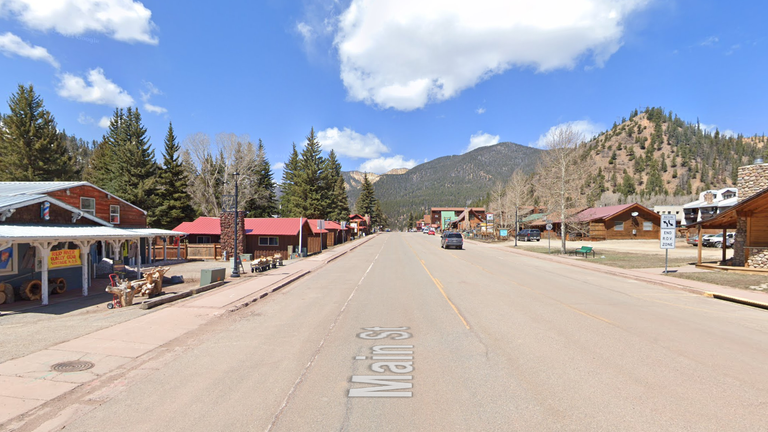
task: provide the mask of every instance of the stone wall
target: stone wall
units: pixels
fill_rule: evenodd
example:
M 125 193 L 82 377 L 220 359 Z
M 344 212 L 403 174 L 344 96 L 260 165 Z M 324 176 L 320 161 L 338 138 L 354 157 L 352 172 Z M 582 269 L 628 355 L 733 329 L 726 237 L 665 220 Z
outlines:
M 768 268 L 768 248 L 762 248 L 758 249 L 754 248 L 756 249 L 751 249 L 749 258 L 748 258 L 746 267 L 764 269 Z
M 220 240 L 222 251 L 226 252 L 227 256 L 230 257 L 233 255 L 234 233 L 234 212 L 223 212 L 220 216 L 221 235 Z M 245 237 L 244 217 L 245 215 L 245 211 L 238 211 L 238 253 L 240 254 L 244 253 Z
M 764 189 L 768 188 L 768 164 L 758 164 L 739 167 L 738 172 L 737 186 L 738 190 L 738 201 L 740 202 L 752 196 L 756 193 Z

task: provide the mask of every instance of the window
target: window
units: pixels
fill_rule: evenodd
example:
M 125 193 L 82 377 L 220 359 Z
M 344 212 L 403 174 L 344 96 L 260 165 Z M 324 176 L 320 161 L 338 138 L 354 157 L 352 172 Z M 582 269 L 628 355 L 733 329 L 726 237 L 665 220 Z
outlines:
M 197 243 L 200 244 L 207 244 L 211 243 L 211 237 L 209 236 L 197 236 Z
M 653 229 L 653 223 L 650 221 L 644 221 L 643 224 L 643 230 L 646 231 L 652 231 Z
M 259 237 L 259 246 L 278 246 L 279 244 L 278 237 Z
M 80 208 L 83 212 L 92 215 L 90 216 L 95 216 L 95 198 L 80 197 Z
M 623 231 L 624 229 L 624 222 L 622 221 L 617 221 L 616 223 L 615 221 L 614 230 L 617 231 Z
M 110 205 L 110 223 L 115 224 L 119 224 L 120 222 L 120 206 L 118 205 Z
M 0 250 L 0 274 L 14 274 L 18 272 L 17 268 L 18 264 L 18 256 L 17 245 L 12 245 L 7 248 Z

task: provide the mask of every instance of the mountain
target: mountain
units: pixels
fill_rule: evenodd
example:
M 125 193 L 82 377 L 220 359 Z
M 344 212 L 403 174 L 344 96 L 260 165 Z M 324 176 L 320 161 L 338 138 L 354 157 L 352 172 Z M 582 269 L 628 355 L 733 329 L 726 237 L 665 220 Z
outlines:
M 617 193 L 623 196 L 636 195 L 643 197 L 696 194 L 704 190 L 732 186 L 737 182 L 737 167 L 753 163 L 754 159 L 765 156 L 766 136 L 756 136 L 749 137 L 706 130 L 698 123 L 685 122 L 673 113 L 658 108 L 646 108 L 644 112 L 633 111 L 628 118 L 623 118 L 621 123 L 602 133 L 587 143 L 585 149 L 596 170 L 587 181 L 596 185 L 600 191 Z
M 444 156 L 422 164 L 401 173 L 398 169 L 376 177 L 375 184 L 375 194 L 381 203 L 382 210 L 389 220 L 391 226 L 397 226 L 412 212 L 422 217 L 426 208 L 440 206 L 464 207 L 468 201 L 483 200 L 492 185 L 499 181 L 506 182 L 515 170 L 521 167 L 527 174 L 533 171 L 541 150 L 512 143 L 506 142 L 490 146 L 482 147 L 461 155 Z M 352 209 L 359 194 L 362 177 L 359 172 L 343 172 Z M 372 182 L 375 175 L 368 174 Z

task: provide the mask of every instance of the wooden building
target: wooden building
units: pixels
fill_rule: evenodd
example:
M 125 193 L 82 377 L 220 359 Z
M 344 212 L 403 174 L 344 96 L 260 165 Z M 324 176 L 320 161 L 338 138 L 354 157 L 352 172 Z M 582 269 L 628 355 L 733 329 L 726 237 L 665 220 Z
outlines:
M 2 302 L 11 302 L 20 298 L 40 299 L 43 305 L 48 304 L 49 294 L 71 290 L 80 290 L 87 295 L 97 264 L 108 257 L 117 262 L 127 260 L 140 271 L 142 263 L 152 260 L 149 248 L 155 237 L 177 237 L 184 233 L 146 228 L 146 211 L 87 182 L 0 182 L 0 277 Z
M 300 253 L 306 249 L 307 256 L 322 252 L 322 231 L 312 224 L 309 219 L 303 218 L 245 218 L 245 252 L 253 254 L 254 258 L 261 256 L 270 256 L 280 252 L 286 258 L 291 254 Z
M 188 233 L 187 238 L 187 242 L 191 244 L 220 244 L 221 230 L 220 218 L 214 217 L 200 217 L 191 222 L 183 222 L 173 230 Z
M 357 237 L 365 235 L 370 234 L 370 216 L 364 216 L 357 214 L 353 214 L 349 216 L 349 226 L 351 235 Z
M 430 219 L 432 223 L 430 226 L 441 229 L 450 229 L 449 225 L 452 221 L 457 219 L 467 210 L 469 210 L 470 217 L 469 222 L 473 230 L 477 225 L 485 222 L 486 218 L 486 212 L 485 208 L 479 207 L 474 208 L 456 207 L 436 207 L 430 209 Z
M 660 215 L 649 209 L 637 203 L 591 208 L 585 210 L 576 215 L 576 221 L 587 225 L 584 235 L 586 239 L 598 241 L 603 240 L 650 239 L 660 239 Z

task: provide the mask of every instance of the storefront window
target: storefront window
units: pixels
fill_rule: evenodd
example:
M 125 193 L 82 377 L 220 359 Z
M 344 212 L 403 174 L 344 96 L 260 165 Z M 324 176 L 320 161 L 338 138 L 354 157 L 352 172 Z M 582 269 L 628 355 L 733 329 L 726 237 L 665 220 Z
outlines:
M 619 231 L 623 231 L 624 229 L 624 222 L 622 221 L 617 221 L 619 222 L 615 222 L 614 230 Z
M 83 212 L 95 217 L 96 216 L 95 211 L 95 198 L 80 197 L 80 208 Z

